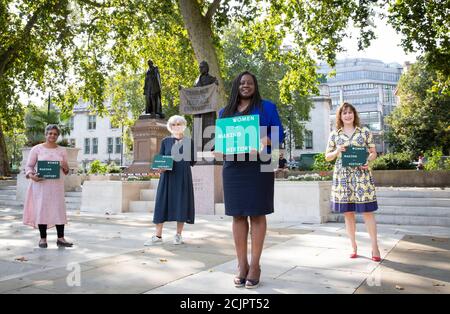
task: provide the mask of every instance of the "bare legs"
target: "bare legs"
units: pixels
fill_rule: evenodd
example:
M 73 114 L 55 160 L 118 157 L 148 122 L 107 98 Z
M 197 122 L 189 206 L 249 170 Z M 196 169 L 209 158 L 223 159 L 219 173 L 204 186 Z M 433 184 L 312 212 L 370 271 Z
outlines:
M 239 216 L 233 218 L 233 233 L 239 268 L 239 277 L 244 278 L 246 277 L 250 279 L 259 279 L 260 275 L 260 259 L 262 252 L 267 227 L 265 214 L 261 216 L 254 216 L 250 217 L 251 235 L 251 262 L 249 266 L 247 254 L 247 246 L 249 227 L 248 217 Z
M 372 253 L 375 258 L 380 256 L 377 239 L 377 228 L 375 218 L 372 212 L 367 213 L 363 213 L 363 218 L 365 222 L 367 230 L 369 234 L 371 241 Z M 351 242 L 353 253 L 356 253 L 357 249 L 356 238 L 356 220 L 354 212 L 344 212 L 346 229 L 349 238 Z
M 371 240 L 372 253 L 374 257 L 380 257 L 380 254 L 378 246 L 377 237 L 377 228 L 375 218 L 373 213 L 364 213 L 363 216 L 366 226 L 368 234 L 369 233 Z
M 160 224 L 156 224 L 156 236 L 161 237 L 162 237 L 163 223 L 158 223 Z M 182 232 L 184 227 L 184 222 L 177 222 L 177 234 L 181 235 Z
M 346 212 L 345 214 L 344 212 L 345 222 L 347 234 L 351 242 L 352 250 L 353 248 L 353 253 L 357 253 L 356 234 L 356 220 L 354 212 Z

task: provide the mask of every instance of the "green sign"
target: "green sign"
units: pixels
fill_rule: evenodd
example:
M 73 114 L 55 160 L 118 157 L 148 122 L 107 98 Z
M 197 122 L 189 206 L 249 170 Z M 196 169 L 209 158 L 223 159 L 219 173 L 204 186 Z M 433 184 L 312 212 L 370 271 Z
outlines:
M 159 169 L 172 170 L 173 166 L 173 158 L 172 156 L 156 155 L 155 154 L 151 167 L 153 169 Z
M 367 160 L 367 151 L 366 147 L 350 146 L 348 146 L 345 152 L 342 152 L 342 166 L 345 167 L 353 167 L 362 166 L 366 164 Z
M 58 161 L 38 161 L 37 166 L 37 173 L 39 177 L 46 179 L 59 179 L 60 177 L 60 162 Z
M 225 155 L 230 154 L 238 154 L 249 153 L 253 150 L 259 151 L 260 143 L 260 136 L 259 115 L 246 115 L 242 116 L 219 119 L 216 120 L 215 147 L 215 151 Z

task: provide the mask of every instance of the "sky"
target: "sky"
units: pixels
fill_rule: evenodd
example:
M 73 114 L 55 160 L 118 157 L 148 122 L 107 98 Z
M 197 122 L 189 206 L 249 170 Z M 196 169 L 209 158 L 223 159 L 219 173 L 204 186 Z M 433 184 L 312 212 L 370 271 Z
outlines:
M 358 51 L 357 42 L 357 37 L 358 33 L 354 28 L 350 28 L 349 31 L 351 33 L 353 38 L 345 38 L 343 41 L 343 46 L 346 47 L 347 51 L 337 55 L 338 59 L 347 58 L 367 58 L 378 59 L 386 63 L 396 62 L 403 65 L 405 61 L 414 62 L 419 53 L 407 54 L 405 53 L 400 45 L 402 37 L 388 24 L 377 17 L 374 21 L 376 27 L 374 31 L 377 38 L 371 42 L 371 46 L 362 51 Z

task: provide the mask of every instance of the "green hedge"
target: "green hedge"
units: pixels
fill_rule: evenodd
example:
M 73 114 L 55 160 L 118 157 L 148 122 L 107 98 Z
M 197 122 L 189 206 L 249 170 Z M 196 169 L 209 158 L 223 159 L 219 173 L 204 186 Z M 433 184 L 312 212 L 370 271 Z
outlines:
M 414 169 L 417 167 L 412 163 L 413 157 L 408 153 L 404 152 L 402 153 L 389 153 L 381 156 L 376 159 L 371 165 L 372 169 L 377 170 L 399 170 Z

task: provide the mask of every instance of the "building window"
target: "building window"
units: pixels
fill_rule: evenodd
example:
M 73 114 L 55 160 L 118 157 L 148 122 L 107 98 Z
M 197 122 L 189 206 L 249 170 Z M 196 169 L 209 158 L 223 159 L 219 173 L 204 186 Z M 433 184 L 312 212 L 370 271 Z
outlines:
M 116 154 L 120 154 L 122 150 L 122 144 L 121 139 L 120 137 L 116 137 L 115 140 L 115 152 Z
M 96 116 L 94 115 L 89 115 L 88 118 L 88 130 L 95 130 L 96 128 Z
M 72 117 L 74 116 L 70 117 L 69 122 L 69 128 L 70 130 L 74 130 L 74 117 Z
M 84 143 L 84 154 L 90 154 L 90 140 L 89 138 L 85 138 Z
M 308 130 L 305 130 L 305 149 L 312 149 L 313 147 L 313 132 Z
M 92 141 L 92 154 L 98 154 L 98 138 L 93 138 Z
M 107 153 L 109 154 L 113 153 L 113 139 L 114 138 L 110 137 L 107 140 Z

